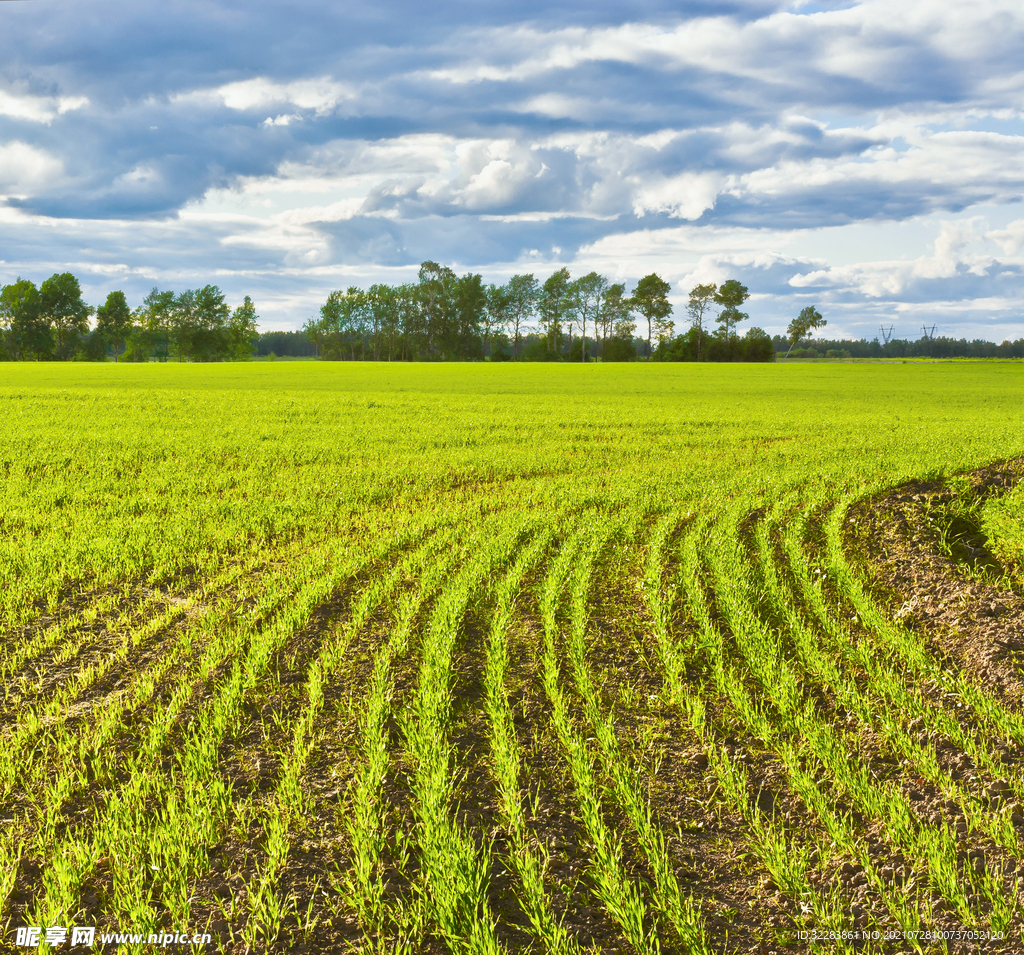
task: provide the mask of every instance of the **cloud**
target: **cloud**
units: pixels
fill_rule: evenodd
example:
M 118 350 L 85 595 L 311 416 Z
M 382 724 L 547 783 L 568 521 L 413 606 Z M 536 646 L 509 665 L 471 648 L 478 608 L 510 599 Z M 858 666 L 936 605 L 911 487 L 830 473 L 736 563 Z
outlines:
M 935 280 L 960 278 L 972 286 L 978 285 L 971 279 L 989 279 L 989 272 L 999 262 L 993 256 L 965 251 L 970 244 L 985 236 L 982 217 L 974 217 L 966 220 L 938 222 L 938 234 L 933 243 L 933 252 L 911 260 L 867 262 L 838 267 L 828 267 L 795 274 L 788 281 L 793 288 L 835 289 L 847 294 L 852 292 L 870 299 L 901 297 L 917 297 Z
M 986 237 L 990 238 L 1000 244 L 1006 256 L 1016 256 L 1024 246 L 1024 219 L 1018 219 L 1008 224 L 1004 229 L 991 230 Z
M 81 96 L 39 96 L 14 88 L 0 89 L 0 116 L 41 124 L 50 124 L 56 117 L 72 111 L 81 109 L 89 105 L 88 97 Z
M 63 168 L 61 161 L 43 150 L 23 142 L 16 141 L 7 143 L 0 143 L 0 191 L 9 195 L 16 195 L 31 191 L 46 183 L 62 178 Z
M 290 105 L 299 109 L 313 111 L 315 115 L 322 116 L 334 111 L 341 103 L 352 99 L 354 94 L 351 88 L 328 77 L 295 80 L 287 83 L 275 82 L 265 76 L 230 83 L 211 89 L 199 89 L 177 94 L 171 97 L 171 103 L 219 103 L 231 110 L 240 111 L 250 111 Z
M 1024 7 L 1007 0 L 818 3 L 595 0 L 591 5 L 523 3 L 515 11 L 465 2 L 434 9 L 407 2 L 304 5 L 300 13 L 260 0 L 172 0 L 170 6 L 124 8 L 99 0 L 91 6 L 65 6 L 57 19 L 38 5 L 0 4 L 0 205 L 8 269 L 49 268 L 58 253 L 103 277 L 118 262 L 132 275 L 198 282 L 208 270 L 253 283 L 284 303 L 293 294 L 273 291 L 306 280 L 321 291 L 341 275 L 391 275 L 428 256 L 500 277 L 510 269 L 598 263 L 624 281 L 657 269 L 683 284 L 695 276 L 749 278 L 769 316 L 819 295 L 851 314 L 963 301 L 1006 313 L 1019 285 L 1024 219 L 1005 211 L 1023 198 Z M 904 259 L 877 252 L 877 242 L 913 223 L 927 224 Z M 849 236 L 843 257 L 795 248 L 826 231 Z

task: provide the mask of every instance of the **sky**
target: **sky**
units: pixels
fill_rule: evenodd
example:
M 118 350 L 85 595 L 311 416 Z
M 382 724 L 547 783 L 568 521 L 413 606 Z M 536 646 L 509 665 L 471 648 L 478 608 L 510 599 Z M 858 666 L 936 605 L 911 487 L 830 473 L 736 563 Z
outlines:
M 558 3 L 423 2 L 182 0 L 133 5 L 104 0 L 0 0 L 0 284 L 72 270 L 94 305 L 119 288 L 137 305 L 150 289 L 219 285 L 234 303 L 251 294 L 265 330 L 301 328 L 334 288 L 415 280 L 419 262 L 430 259 L 496 283 L 526 271 L 543 278 L 564 264 L 574 276 L 594 270 L 629 286 L 653 271 L 670 281 L 678 323 L 694 284 L 736 278 L 750 288 L 749 323 L 779 333 L 808 304 L 826 317 L 829 337 L 877 337 L 881 325 L 913 340 L 935 325 L 937 334 L 999 341 L 1024 337 L 1024 8 L 1020 0 L 885 0 L 777 3 L 749 0 Z

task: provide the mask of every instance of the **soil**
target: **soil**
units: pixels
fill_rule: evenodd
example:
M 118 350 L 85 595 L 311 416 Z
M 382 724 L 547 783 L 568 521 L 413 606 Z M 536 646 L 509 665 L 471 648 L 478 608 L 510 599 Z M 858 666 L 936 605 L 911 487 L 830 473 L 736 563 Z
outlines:
M 665 693 L 642 590 L 644 556 L 638 548 L 611 549 L 595 572 L 590 595 L 587 656 L 606 712 L 612 712 L 622 755 L 643 773 L 653 820 L 664 834 L 675 877 L 701 908 L 717 950 L 768 955 L 811 950 L 796 937 L 800 903 L 783 894 L 752 850 L 750 827 L 721 795 L 705 752 Z M 847 515 L 845 547 L 886 614 L 913 629 L 950 670 L 964 672 L 1015 712 L 1024 704 L 1024 594 L 995 560 L 973 518 L 980 501 L 1009 489 L 1024 476 L 1024 457 L 949 480 L 914 481 L 857 503 Z M 309 812 L 295 832 L 279 887 L 293 906 L 271 951 L 336 952 L 386 947 L 395 939 L 365 937 L 340 885 L 350 857 L 345 824 L 348 788 L 359 758 L 359 704 L 392 621 L 383 611 L 357 634 L 340 672 L 331 677 L 316 730 L 318 742 L 302 781 Z M 546 881 L 558 916 L 578 944 L 603 952 L 631 952 L 592 891 L 589 846 L 541 680 L 543 636 L 534 580 L 525 587 L 510 634 L 508 691 L 523 755 L 522 781 L 531 835 L 551 856 Z M 489 608 L 482 605 L 467 616 L 453 672 L 453 744 L 459 824 L 491 852 L 488 895 L 499 938 L 509 953 L 531 949 L 529 927 L 515 894 L 515 880 L 502 862 L 510 850 L 501 826 L 482 698 Z M 348 587 L 323 605 L 273 660 L 268 681 L 248 698 L 220 750 L 220 768 L 236 794 L 263 808 L 275 790 L 292 720 L 302 706 L 306 669 L 333 628 L 345 622 L 354 590 Z M 957 837 L 961 874 L 985 872 L 1010 888 L 1018 877 L 1018 861 L 966 827 L 961 807 L 893 758 L 882 736 L 838 708 L 828 689 L 811 685 L 806 690 L 847 747 L 883 781 L 895 781 L 907 795 L 919 820 L 947 824 Z M 192 886 L 196 930 L 208 925 L 221 951 L 242 955 L 247 886 L 260 866 L 262 829 L 238 821 L 208 855 L 209 867 Z M 820 832 L 820 824 L 787 785 L 787 775 L 771 748 L 740 730 L 697 659 L 685 677 L 704 698 L 720 744 L 749 775 L 752 800 L 799 838 Z M 400 714 L 416 688 L 420 658 L 417 637 L 394 662 L 389 771 L 383 781 L 390 832 L 413 833 L 411 773 Z M 989 778 L 949 741 L 922 739 L 969 797 L 1008 814 L 1024 840 L 1024 809 L 1013 805 L 1001 780 Z M 812 864 L 812 881 L 821 889 L 838 886 L 856 925 L 887 918 L 858 861 L 839 855 Z M 888 883 L 912 887 L 920 860 L 906 859 L 883 840 L 878 820 L 853 819 L 877 870 Z M 650 880 L 645 857 L 593 751 L 608 824 L 621 837 L 625 869 L 641 882 Z M 391 838 L 382 874 L 388 900 L 414 907 L 420 889 L 414 851 L 401 866 L 405 845 Z M 174 636 L 174 629 L 155 635 L 79 700 L 95 707 Z M 14 925 L 24 921 L 43 873 L 35 860 L 22 859 L 9 911 Z M 113 614 L 100 620 L 65 669 L 89 662 L 117 637 Z M 112 879 L 101 863 L 82 889 L 81 913 L 99 920 Z M 1009 776 L 1024 766 L 1024 747 L 1011 740 L 987 741 Z M 563 659 L 563 684 L 575 726 L 585 738 L 592 736 Z M 119 734 L 118 745 L 131 748 L 146 714 L 133 714 Z M 440 939 L 420 934 L 414 951 L 439 954 L 447 950 Z M 937 904 L 932 928 L 957 928 L 956 915 Z M 100 809 L 82 799 L 82 824 Z M 320 919 L 303 930 L 301 914 L 313 909 Z M 692 626 L 678 607 L 677 636 Z M 985 952 L 1014 951 L 1013 943 L 987 945 Z M 1024 921 L 1017 913 L 1010 937 L 1019 938 Z M 678 950 L 659 928 L 666 955 Z M 750 514 L 745 537 L 764 517 Z M 971 953 L 983 950 L 966 943 L 951 951 Z M 741 662 L 726 631 L 726 652 Z M 940 706 L 939 689 L 925 688 Z
M 847 540 L 850 551 L 872 557 L 867 566 L 875 592 L 891 616 L 928 637 L 935 651 L 966 671 L 1008 705 L 1019 707 L 1024 699 L 1024 597 L 987 547 L 982 531 L 971 520 L 970 513 L 986 497 L 1007 492 L 1024 474 L 1024 457 L 963 474 L 955 484 L 945 481 L 915 481 L 862 501 L 849 511 Z

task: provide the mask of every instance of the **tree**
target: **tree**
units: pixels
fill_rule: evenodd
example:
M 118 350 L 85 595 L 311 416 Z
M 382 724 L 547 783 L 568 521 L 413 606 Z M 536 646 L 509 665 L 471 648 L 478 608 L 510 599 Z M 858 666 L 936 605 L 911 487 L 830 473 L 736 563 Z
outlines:
M 627 338 L 614 336 L 606 340 L 602 360 L 606 362 L 622 362 L 633 361 L 636 357 L 636 349 L 631 337 Z
M 134 326 L 133 315 L 128 305 L 123 291 L 112 291 L 108 295 L 105 303 L 97 308 L 96 331 L 104 341 L 109 342 L 113 348 L 115 361 L 118 362 L 118 345 L 125 345 Z
M 365 296 L 365 312 L 367 320 L 367 326 L 371 339 L 372 357 L 374 361 L 380 360 L 381 348 L 382 343 L 389 334 L 393 335 L 393 330 L 397 317 L 397 296 L 394 288 L 385 284 L 379 283 L 371 286 Z
M 235 360 L 251 360 L 254 349 L 254 341 L 259 335 L 258 324 L 260 320 L 250 296 L 246 295 L 242 304 L 235 308 L 228 322 L 228 330 L 230 349 L 232 356 Z
M 669 332 L 672 326 L 667 317 L 672 313 L 672 307 L 667 298 L 671 285 L 653 273 L 640 280 L 632 295 L 632 307 L 646 319 L 648 325 L 647 360 L 650 360 L 652 335 L 655 331 L 661 337 Z
M 689 316 L 689 323 L 694 330 L 696 339 L 697 351 L 696 360 L 700 361 L 700 348 L 705 330 L 705 324 L 718 291 L 717 284 L 713 283 L 699 284 L 690 291 L 686 309 Z
M 195 302 L 195 294 L 193 290 L 185 290 L 174 297 L 172 306 L 168 313 L 168 322 L 171 339 L 176 349 L 179 363 L 192 355 L 197 328 Z
M 493 333 L 502 334 L 509 324 L 511 316 L 512 301 L 509 284 L 499 286 L 491 284 L 486 287 L 486 303 L 482 318 L 483 335 L 482 340 L 482 356 L 486 357 L 487 347 Z
M 158 360 L 168 360 L 170 352 L 170 344 L 173 332 L 172 321 L 176 300 L 175 292 L 168 290 L 160 291 L 154 287 L 143 302 L 145 318 L 145 342 Z
M 487 292 L 480 274 L 469 273 L 456 280 L 454 287 L 454 306 L 455 322 L 449 347 L 450 357 L 469 358 L 475 356 L 477 338 L 481 336 L 481 327 L 487 303 Z
M 570 315 L 572 320 L 578 324 L 582 336 L 581 361 L 586 361 L 586 330 L 588 321 L 592 322 L 595 330 L 595 343 L 597 338 L 597 323 L 605 292 L 608 286 L 607 280 L 596 272 L 592 272 L 570 283 L 568 294 L 571 304 Z
M 743 304 L 749 296 L 748 289 L 736 280 L 727 280 L 718 290 L 713 299 L 716 304 L 723 307 L 717 318 L 717 323 L 723 332 L 727 347 L 731 348 L 731 344 L 734 333 L 731 329 L 741 321 L 747 319 L 749 315 L 739 310 L 739 306 Z
M 93 310 L 82 299 L 81 290 L 78 280 L 72 273 L 68 272 L 54 275 L 44 281 L 39 290 L 39 303 L 40 313 L 53 329 L 56 342 L 57 358 L 64 361 L 70 357 L 71 348 L 80 335 L 88 331 L 88 319 Z
M 418 293 L 426 336 L 426 349 L 428 357 L 434 357 L 438 352 L 442 355 L 453 343 L 457 335 L 458 322 L 456 296 L 457 277 L 451 269 L 429 260 L 420 265 Z
M 540 294 L 540 285 L 533 274 L 514 275 L 507 284 L 507 291 L 509 323 L 513 333 L 513 361 L 517 360 L 521 333 L 534 313 Z
M 569 270 L 564 267 L 553 273 L 544 283 L 539 294 L 539 326 L 545 337 L 547 351 L 559 352 L 561 346 L 562 328 L 570 303 L 568 293 L 570 278 Z
M 16 281 L 0 290 L 0 327 L 4 330 L 7 341 L 7 350 L 14 360 L 43 360 L 52 356 L 53 340 L 50 324 L 41 313 L 39 291 L 33 282 L 19 278 Z
M 787 358 L 795 345 L 812 330 L 827 326 L 827 322 L 817 310 L 815 306 L 807 306 L 800 312 L 799 316 L 790 323 L 787 329 L 787 336 L 790 346 L 786 356 Z
M 337 290 L 329 293 L 327 300 L 320 310 L 320 318 L 306 323 L 305 330 L 308 337 L 315 342 L 322 357 L 334 360 L 342 360 L 347 345 L 351 360 L 355 360 L 355 346 L 357 338 L 361 343 L 363 331 L 363 317 L 365 294 L 357 287 L 350 287 L 344 292 Z
M 625 294 L 625 285 L 620 283 L 609 285 L 604 294 L 601 312 L 601 319 L 606 339 L 610 335 L 616 338 L 631 342 L 636 329 L 636 324 L 632 318 L 632 300 Z
M 389 346 L 389 361 L 390 351 L 396 344 L 396 336 L 401 346 L 400 359 L 413 358 L 412 345 L 422 321 L 422 316 L 419 304 L 417 286 L 411 283 L 406 283 L 396 288 L 396 303 L 395 324 L 392 330 L 392 340 Z
M 212 360 L 218 358 L 226 351 L 230 339 L 229 324 L 231 309 L 226 303 L 224 294 L 218 286 L 208 285 L 193 292 L 194 310 L 194 328 L 192 349 L 193 359 Z

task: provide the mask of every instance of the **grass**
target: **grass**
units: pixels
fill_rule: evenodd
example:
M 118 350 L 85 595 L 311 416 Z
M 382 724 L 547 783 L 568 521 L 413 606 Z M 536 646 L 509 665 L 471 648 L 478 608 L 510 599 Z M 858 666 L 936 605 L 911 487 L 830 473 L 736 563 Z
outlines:
M 982 510 L 981 528 L 986 535 L 989 548 L 993 553 L 1015 577 L 1018 582 L 1024 582 L 1024 486 L 1019 486 L 1002 497 L 994 498 L 987 501 Z
M 809 929 L 927 930 L 955 924 L 1007 935 L 1006 951 L 1022 943 L 1015 871 L 1024 858 L 1013 807 L 1024 800 L 1024 720 L 1016 695 L 896 616 L 848 532 L 864 498 L 916 478 L 959 488 L 961 474 L 1023 453 L 1024 379 L 1015 365 L 990 362 L 728 366 L 377 365 L 282 362 L 241 365 L 8 365 L 0 368 L 0 662 L 4 691 L 0 779 L 6 824 L 0 837 L 4 938 L 19 925 L 96 925 L 111 931 L 212 930 L 222 951 L 264 946 L 414 951 L 715 952 L 793 941 Z M 968 517 L 1007 569 L 1023 566 L 1021 486 L 977 501 Z M 914 941 L 918 951 L 954 951 L 941 941 Z

